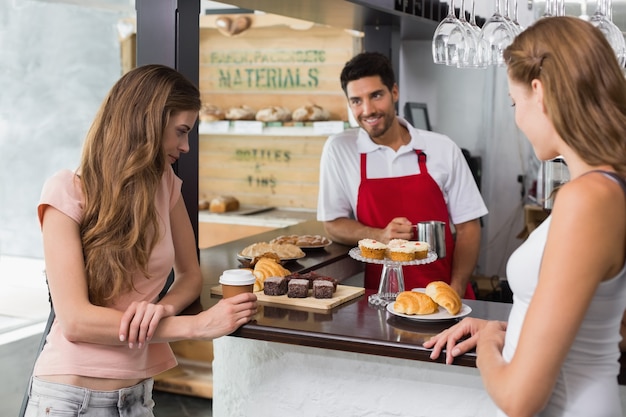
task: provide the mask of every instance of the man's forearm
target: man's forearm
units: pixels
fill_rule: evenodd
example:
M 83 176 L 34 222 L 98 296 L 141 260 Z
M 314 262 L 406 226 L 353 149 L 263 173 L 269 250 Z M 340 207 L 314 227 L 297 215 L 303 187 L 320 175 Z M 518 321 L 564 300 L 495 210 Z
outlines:
M 335 220 L 324 222 L 324 227 L 326 232 L 333 241 L 347 245 L 356 245 L 359 240 L 366 238 L 381 240 L 382 230 L 380 229 L 368 227 L 364 225 L 356 220 L 347 218 L 340 218 Z
M 451 274 L 451 286 L 463 297 L 465 293 L 467 285 L 477 263 L 480 247 L 481 229 L 479 220 L 478 219 L 456 225 L 456 237 L 454 255 L 454 259 Z

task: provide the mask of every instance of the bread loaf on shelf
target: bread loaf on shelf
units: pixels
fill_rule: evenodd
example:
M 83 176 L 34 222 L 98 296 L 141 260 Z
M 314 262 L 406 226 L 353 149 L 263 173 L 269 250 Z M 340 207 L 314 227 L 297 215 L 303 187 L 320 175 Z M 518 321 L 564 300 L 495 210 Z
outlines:
M 325 121 L 329 120 L 330 116 L 329 112 L 325 109 L 317 105 L 305 105 L 305 106 L 298 108 L 293 112 L 291 116 L 294 121 Z
M 225 118 L 225 114 L 223 110 L 218 106 L 211 104 L 206 104 L 202 106 L 202 107 L 199 113 L 199 118 L 201 122 L 212 122 L 226 119 Z
M 226 111 L 225 116 L 225 120 L 255 120 L 256 111 L 250 107 L 245 105 L 240 106 L 231 107 Z
M 239 201 L 235 197 L 231 196 L 219 196 L 212 199 L 209 204 L 209 211 L 215 213 L 222 213 L 230 211 L 235 211 L 239 209 Z
M 273 106 L 261 109 L 257 112 L 255 117 L 257 121 L 270 122 L 283 122 L 291 120 L 291 112 L 287 109 L 283 107 L 279 106 Z

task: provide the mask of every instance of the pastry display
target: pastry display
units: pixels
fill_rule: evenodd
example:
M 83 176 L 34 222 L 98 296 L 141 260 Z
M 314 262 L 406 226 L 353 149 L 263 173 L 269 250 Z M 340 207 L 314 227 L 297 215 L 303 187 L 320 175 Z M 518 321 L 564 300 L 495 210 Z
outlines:
M 362 256 L 366 258 L 381 260 L 386 259 L 399 262 L 407 262 L 424 259 L 428 257 L 429 247 L 428 243 L 417 241 L 410 241 L 402 239 L 393 239 L 387 244 L 371 239 L 363 239 L 358 242 L 358 246 Z
M 201 107 L 199 114 L 199 118 L 201 122 L 212 122 L 226 119 L 225 118 L 225 114 L 223 110 L 218 106 L 210 104 L 206 104 Z
M 230 120 L 255 120 L 256 111 L 250 107 L 245 105 L 241 105 L 243 106 L 230 107 L 225 114 L 225 119 Z
M 431 297 L 421 292 L 409 291 L 404 291 L 397 295 L 393 308 L 396 312 L 409 315 L 423 315 L 432 314 L 438 311 L 438 306 Z
M 281 277 L 271 276 L 265 279 L 261 284 L 265 295 L 278 296 L 286 294 L 290 298 L 305 298 L 309 297 L 309 289 L 311 297 L 319 299 L 329 299 L 333 297 L 338 285 L 338 280 L 331 277 L 322 275 L 311 270 L 310 272 L 302 273 L 295 272 Z
M 292 298 L 304 298 L 308 297 L 309 285 L 309 281 L 305 279 L 291 279 L 288 283 L 287 297 Z
M 268 122 L 283 122 L 291 120 L 291 112 L 287 109 L 283 107 L 277 106 L 274 106 L 261 109 L 256 113 L 255 119 L 259 121 Z
M 313 247 L 322 247 L 327 245 L 331 243 L 329 239 L 323 236 L 319 235 L 283 235 L 275 238 L 270 241 L 270 243 L 274 243 L 283 244 L 287 243 L 296 245 L 302 248 Z
M 385 258 L 387 249 L 387 245 L 381 242 L 371 239 L 363 239 L 358 242 L 359 248 L 363 257 L 381 260 Z
M 210 200 L 208 208 L 210 212 L 215 213 L 221 213 L 238 210 L 240 205 L 238 199 L 232 196 L 219 196 Z
M 461 310 L 462 302 L 460 297 L 456 291 L 446 283 L 442 281 L 435 281 L 428 284 L 425 289 L 425 294 L 429 296 L 433 301 L 447 310 L 449 314 L 456 315 Z
M 265 242 L 259 242 L 248 246 L 241 251 L 241 256 L 252 258 L 261 256 L 267 253 L 274 253 L 281 259 L 297 259 L 303 257 L 305 255 L 301 248 L 292 244 L 281 244 Z
M 305 279 L 309 281 L 309 289 L 312 289 L 315 281 L 321 280 L 330 282 L 333 286 L 333 291 L 335 291 L 338 284 L 338 280 L 334 278 L 327 276 L 322 275 L 314 271 L 309 271 L 311 272 L 301 273 L 295 272 L 285 276 L 288 281 L 292 279 Z
M 325 121 L 329 120 L 330 116 L 329 112 L 325 109 L 317 105 L 305 105 L 305 106 L 295 109 L 291 116 L 294 121 Z

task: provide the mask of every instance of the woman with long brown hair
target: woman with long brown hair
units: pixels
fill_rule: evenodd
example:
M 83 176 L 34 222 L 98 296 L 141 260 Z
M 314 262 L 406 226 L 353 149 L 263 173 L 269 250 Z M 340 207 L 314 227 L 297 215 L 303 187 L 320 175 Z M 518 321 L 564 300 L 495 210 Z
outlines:
M 503 53 L 508 67 L 509 92 L 515 111 L 516 124 L 529 139 L 538 158 L 545 161 L 562 155 L 568 166 L 571 180 L 558 190 L 551 214 L 510 257 L 507 266 L 507 277 L 514 295 L 511 313 L 507 323 L 466 319 L 428 341 L 424 346 L 433 349 L 431 358 L 437 358 L 445 347 L 446 363 L 452 363 L 455 357 L 476 346 L 477 362 L 486 389 L 503 414 L 510 416 L 623 416 L 618 388 L 620 325 L 626 304 L 626 80 L 613 50 L 601 32 L 589 23 L 573 17 L 548 17 L 540 20 L 519 35 Z
M 194 235 L 181 193 L 181 181 L 170 166 L 189 150 L 188 134 L 196 122 L 201 104 L 199 90 L 178 72 L 163 65 L 146 65 L 128 72 L 113 87 L 104 101 L 88 133 L 79 167 L 76 171 L 62 170 L 49 179 L 44 186 L 38 210 L 42 231 L 47 279 L 56 316 L 43 349 L 36 362 L 31 383 L 26 416 L 43 415 L 44 410 L 52 415 L 115 416 L 152 416 L 152 377 L 177 365 L 168 342 L 181 339 L 213 339 L 230 333 L 250 320 L 256 312 L 256 297 L 250 293 L 222 300 L 215 306 L 196 315 L 176 316 L 200 296 L 202 282 Z M 175 278 L 167 293 L 158 299 L 173 267 Z

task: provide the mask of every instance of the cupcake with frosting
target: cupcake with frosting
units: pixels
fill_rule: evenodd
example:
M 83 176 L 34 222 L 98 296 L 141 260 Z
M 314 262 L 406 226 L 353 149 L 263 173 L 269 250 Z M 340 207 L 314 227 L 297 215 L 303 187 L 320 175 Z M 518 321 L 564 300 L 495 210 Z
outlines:
M 388 246 L 387 255 L 391 260 L 404 262 L 411 261 L 416 259 L 416 255 L 417 247 L 411 242 L 406 240 L 400 239 L 394 239 L 389 242 Z
M 418 241 L 409 241 L 401 239 L 393 239 L 388 243 L 387 255 L 391 260 L 405 262 L 412 261 L 418 259 L 423 259 L 427 257 L 429 248 L 427 243 Z
M 362 256 L 366 258 L 377 259 L 381 260 L 385 258 L 386 253 L 387 249 L 387 245 L 381 242 L 377 241 L 373 239 L 363 239 L 358 241 L 358 245 Z
M 415 259 L 423 259 L 427 258 L 429 250 L 430 250 L 429 244 L 427 242 L 415 241 L 411 241 L 413 242 L 409 242 L 415 247 Z

